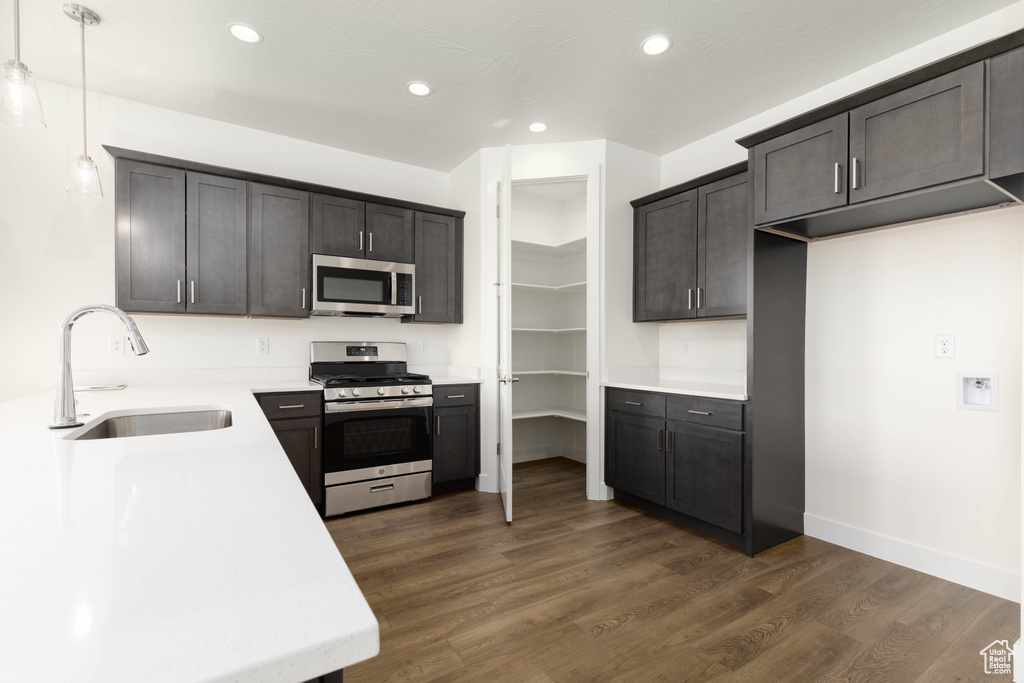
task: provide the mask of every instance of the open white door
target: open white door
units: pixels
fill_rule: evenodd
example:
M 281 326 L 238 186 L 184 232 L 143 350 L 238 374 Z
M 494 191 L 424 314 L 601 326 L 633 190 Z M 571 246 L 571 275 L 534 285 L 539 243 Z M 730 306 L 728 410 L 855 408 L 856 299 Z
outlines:
M 499 461 L 499 490 L 501 494 L 507 523 L 512 521 L 512 463 L 513 445 L 511 388 L 515 379 L 511 377 L 511 177 L 511 146 L 506 146 L 501 180 L 498 191 L 498 281 L 496 289 L 498 301 L 498 399 L 499 421 L 498 439 Z

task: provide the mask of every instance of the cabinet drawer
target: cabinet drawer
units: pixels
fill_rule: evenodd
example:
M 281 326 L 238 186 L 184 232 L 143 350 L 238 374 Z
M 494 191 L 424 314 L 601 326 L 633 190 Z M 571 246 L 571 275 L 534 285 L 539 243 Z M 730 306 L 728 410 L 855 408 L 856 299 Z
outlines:
M 622 412 L 626 412 L 657 417 L 665 417 L 666 405 L 666 397 L 660 394 L 609 388 L 607 394 L 607 409 Z
M 258 396 L 259 405 L 268 419 L 275 419 L 309 417 L 321 416 L 322 392 L 305 392 L 303 393 L 279 394 L 263 394 Z
M 435 385 L 433 388 L 433 397 L 434 407 L 442 407 L 466 405 L 474 405 L 476 402 L 477 385 Z
M 669 396 L 667 404 L 667 418 L 671 420 L 740 431 L 743 431 L 743 404 L 739 402 L 734 402 L 686 396 Z

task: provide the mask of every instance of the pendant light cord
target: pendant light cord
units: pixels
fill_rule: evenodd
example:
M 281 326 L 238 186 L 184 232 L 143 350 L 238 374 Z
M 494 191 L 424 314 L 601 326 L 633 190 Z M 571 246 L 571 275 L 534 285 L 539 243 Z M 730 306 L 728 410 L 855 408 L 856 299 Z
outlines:
M 83 156 L 88 158 L 87 134 L 87 117 L 86 94 L 86 63 L 85 40 L 85 16 L 80 17 L 81 39 L 82 90 L 83 112 Z
M 20 20 L 19 11 L 19 0 L 14 0 L 14 28 L 15 26 L 14 38 L 15 56 L 14 60 L 16 64 L 20 64 L 20 47 L 19 24 Z

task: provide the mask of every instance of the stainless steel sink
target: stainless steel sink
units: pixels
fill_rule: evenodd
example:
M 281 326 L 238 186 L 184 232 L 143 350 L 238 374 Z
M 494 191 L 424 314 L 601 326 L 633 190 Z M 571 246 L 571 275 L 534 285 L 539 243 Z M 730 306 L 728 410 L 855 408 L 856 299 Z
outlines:
M 84 440 L 156 435 L 214 430 L 229 427 L 232 423 L 232 414 L 230 410 L 211 409 L 207 410 L 150 413 L 120 416 L 107 418 L 78 435 L 70 438 L 74 440 Z

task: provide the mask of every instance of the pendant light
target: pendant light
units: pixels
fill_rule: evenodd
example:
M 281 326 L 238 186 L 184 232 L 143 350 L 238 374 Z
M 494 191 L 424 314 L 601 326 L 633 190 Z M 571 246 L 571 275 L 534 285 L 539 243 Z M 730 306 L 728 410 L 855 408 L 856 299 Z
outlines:
M 0 121 L 19 127 L 42 128 L 46 126 L 44 119 L 36 81 L 28 67 L 20 61 L 20 48 L 19 1 L 14 0 L 14 35 L 15 57 L 2 65 L 2 89 L 0 89 Z
M 72 160 L 72 167 L 69 175 L 66 189 L 68 193 L 84 197 L 102 198 L 102 190 L 97 166 L 88 154 L 87 138 L 86 75 L 85 44 L 85 26 L 97 26 L 101 20 L 94 12 L 83 6 L 75 4 L 64 4 L 63 9 L 65 14 L 81 26 L 82 83 L 83 135 L 83 154 Z

